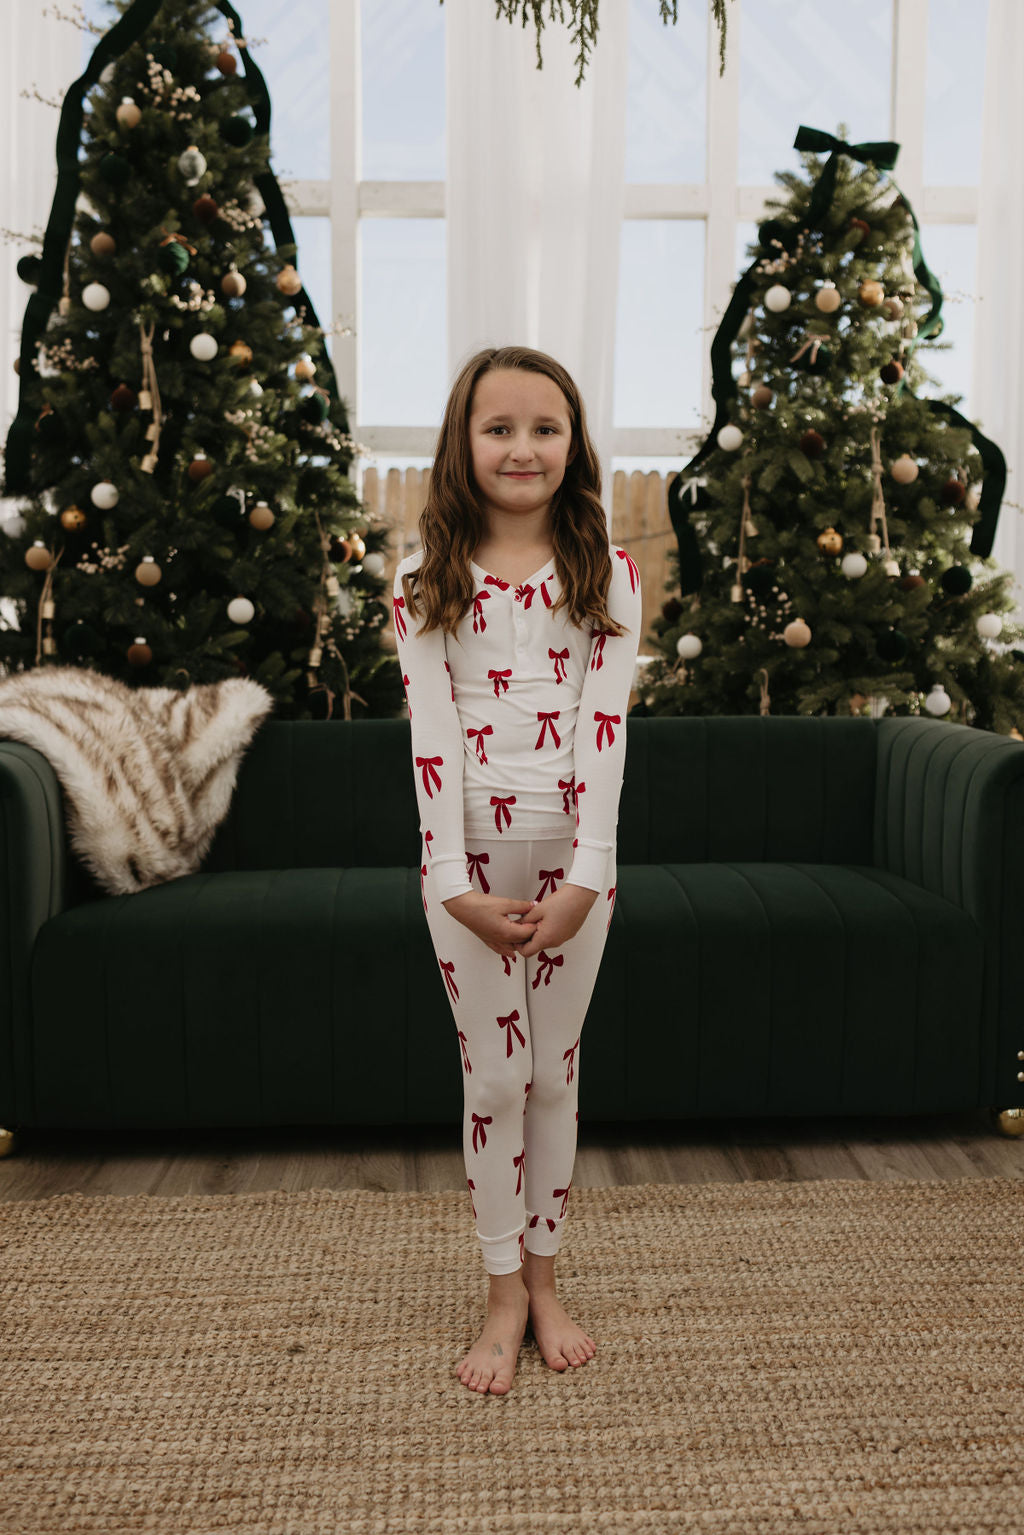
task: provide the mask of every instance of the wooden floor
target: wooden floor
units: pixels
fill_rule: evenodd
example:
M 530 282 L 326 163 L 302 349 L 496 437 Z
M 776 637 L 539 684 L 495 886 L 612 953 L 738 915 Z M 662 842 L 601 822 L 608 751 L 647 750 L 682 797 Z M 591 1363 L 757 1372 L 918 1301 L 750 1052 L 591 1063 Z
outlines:
M 355 1188 L 379 1191 L 464 1190 L 466 1185 L 459 1123 L 450 1126 L 305 1128 L 158 1132 L 19 1131 L 12 1156 L 0 1159 L 0 1200 L 40 1199 L 70 1191 L 92 1195 L 241 1193 L 274 1189 Z M 985 1111 L 969 1114 L 874 1118 L 689 1120 L 580 1125 L 574 1180 L 575 1187 L 755 1180 L 884 1179 L 952 1179 L 999 1176 L 1024 1179 L 1024 1140 L 999 1135 Z

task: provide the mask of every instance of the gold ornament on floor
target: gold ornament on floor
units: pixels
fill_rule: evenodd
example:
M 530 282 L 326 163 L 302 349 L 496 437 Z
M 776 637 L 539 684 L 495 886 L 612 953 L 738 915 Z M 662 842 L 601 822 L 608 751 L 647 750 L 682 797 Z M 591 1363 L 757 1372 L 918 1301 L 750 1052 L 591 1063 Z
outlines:
M 816 542 L 819 548 L 824 554 L 837 555 L 843 547 L 843 537 L 831 526 L 818 535 Z

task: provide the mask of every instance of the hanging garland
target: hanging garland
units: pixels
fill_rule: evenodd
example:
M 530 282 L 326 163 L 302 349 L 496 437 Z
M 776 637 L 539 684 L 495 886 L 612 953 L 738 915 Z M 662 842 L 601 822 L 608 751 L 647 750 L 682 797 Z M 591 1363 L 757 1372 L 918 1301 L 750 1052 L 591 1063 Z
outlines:
M 587 58 L 597 39 L 599 0 L 548 0 L 550 20 L 566 21 L 562 6 L 568 6 L 568 20 L 575 27 L 572 36 L 580 48 L 577 56 L 578 72 L 575 83 L 578 88 L 582 81 Z M 511 24 L 520 16 L 524 28 L 532 15 L 536 31 L 537 68 L 542 69 L 541 33 L 545 24 L 543 14 L 544 0 L 496 0 L 497 16 L 505 16 Z M 724 72 L 726 39 L 726 0 L 711 0 L 712 13 L 719 28 L 720 77 Z M 677 0 L 658 0 L 661 20 L 664 24 L 677 22 Z

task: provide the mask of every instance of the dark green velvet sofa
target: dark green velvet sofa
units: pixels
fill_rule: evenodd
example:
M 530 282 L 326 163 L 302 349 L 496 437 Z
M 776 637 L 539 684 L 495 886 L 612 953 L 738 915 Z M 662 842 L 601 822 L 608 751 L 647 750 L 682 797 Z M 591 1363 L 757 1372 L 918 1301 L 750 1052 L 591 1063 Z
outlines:
M 1024 748 L 1015 740 L 936 720 L 743 717 L 659 718 L 630 715 L 618 834 L 617 901 L 585 1030 L 579 1087 L 582 1122 L 750 1115 L 899 1115 L 988 1109 L 1007 1134 L 1019 1128 L 1024 1097 L 1024 1009 L 1019 978 L 1024 926 Z M 3 840 L 0 1124 L 9 1148 L 19 1127 L 200 1127 L 461 1122 L 461 1052 L 423 914 L 408 720 L 299 722 L 269 720 L 243 757 L 236 792 L 201 872 L 123 898 L 102 895 L 67 849 L 61 789 L 47 760 L 24 744 L 0 741 L 0 826 Z

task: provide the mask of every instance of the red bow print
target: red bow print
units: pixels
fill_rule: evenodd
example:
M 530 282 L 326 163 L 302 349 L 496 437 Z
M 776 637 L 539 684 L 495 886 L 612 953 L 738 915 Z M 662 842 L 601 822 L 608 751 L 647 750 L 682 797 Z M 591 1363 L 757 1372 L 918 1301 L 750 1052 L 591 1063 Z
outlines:
M 553 1197 L 563 1196 L 563 1201 L 561 1209 L 559 1213 L 560 1218 L 564 1218 L 566 1213 L 568 1197 L 571 1186 L 571 1179 L 569 1186 L 564 1189 L 553 1189 Z
M 471 1204 L 473 1211 L 474 1220 L 477 1220 L 477 1214 L 472 1196 L 473 1190 L 475 1189 L 475 1185 L 472 1179 L 467 1179 L 467 1183 L 471 1196 Z
M 473 633 L 484 632 L 486 628 L 486 621 L 483 615 L 482 602 L 490 597 L 490 593 L 486 591 L 480 591 L 474 595 L 473 614 Z
M 424 911 L 426 913 L 428 909 L 425 894 L 425 881 L 427 869 L 426 863 L 420 868 L 421 878 L 421 897 L 423 901 Z
M 491 796 L 490 803 L 495 809 L 495 823 L 497 831 L 502 832 L 501 818 L 504 817 L 506 826 L 510 826 L 510 813 L 507 807 L 516 801 L 516 795 L 503 798 L 498 796 Z
M 523 602 L 523 606 L 525 610 L 529 609 L 532 601 L 532 597 L 536 589 L 527 583 L 523 583 L 515 589 L 515 600 Z
M 525 1161 L 525 1146 L 523 1150 L 518 1156 L 513 1157 L 513 1164 L 519 1169 L 515 1193 L 517 1196 L 520 1191 L 522 1184 L 523 1165 Z
M 530 1091 L 532 1086 L 532 1082 L 527 1082 L 525 1085 L 525 1091 L 523 1115 L 525 1116 Z
M 454 962 L 445 962 L 439 958 L 439 964 L 444 974 L 444 978 L 450 995 L 456 1001 L 459 996 L 458 988 L 453 978 Z
M 575 805 L 575 796 L 576 792 L 574 782 L 574 774 L 567 780 L 558 780 L 558 787 L 563 790 L 563 811 L 567 814 L 571 814 L 569 799 L 571 793 Z
M 631 591 L 636 591 L 639 580 L 639 572 L 638 567 L 630 555 L 625 551 L 621 549 L 616 549 L 616 557 L 626 560 L 630 576 Z
M 512 964 L 516 963 L 518 959 L 518 954 L 514 952 L 510 956 L 503 954 L 500 955 L 504 968 L 504 972 L 506 976 L 510 976 Z
M 602 750 L 602 732 L 607 730 L 607 744 L 612 744 L 616 738 L 611 725 L 621 723 L 621 716 L 605 714 L 599 711 L 595 711 L 594 718 L 598 722 L 597 743 L 598 750 Z
M 494 686 L 495 698 L 499 697 L 499 687 L 507 693 L 509 685 L 507 680 L 511 675 L 511 668 L 507 668 L 503 670 L 488 669 L 488 679 L 494 681 Z
M 492 1123 L 493 1116 L 481 1117 L 472 1111 L 473 1128 L 472 1137 L 474 1152 L 486 1145 L 486 1125 Z M 479 1148 L 476 1141 L 479 1132 L 480 1143 Z
M 561 967 L 564 962 L 564 955 L 560 953 L 552 957 L 547 955 L 546 951 L 542 950 L 537 954 L 538 966 L 532 984 L 532 988 L 536 989 L 542 978 L 545 985 L 549 984 L 554 968 Z M 543 973 L 547 966 L 547 974 Z
M 432 851 L 430 847 L 430 843 L 433 839 L 433 832 L 428 828 L 424 833 L 424 838 L 427 848 L 428 856 L 432 856 Z
M 556 747 L 560 747 L 560 739 L 553 721 L 559 717 L 561 711 L 537 711 L 537 719 L 542 721 L 540 733 L 535 744 L 535 749 L 539 749 L 542 745 L 545 737 L 545 731 L 549 728 L 553 739 L 553 743 Z
M 503 591 L 508 589 L 510 585 L 509 582 L 496 577 L 488 573 L 485 577 L 485 585 L 494 585 L 498 587 Z
M 540 591 L 546 607 L 549 608 L 552 606 L 552 600 L 547 591 L 546 582 L 541 582 Z
M 555 879 L 564 879 L 564 868 L 559 868 L 554 870 L 539 870 L 539 875 L 542 881 L 541 888 L 536 899 L 541 901 L 549 891 L 547 887 L 550 881 L 550 894 L 556 890 Z
M 511 1014 L 506 1017 L 497 1016 L 496 1020 L 499 1025 L 507 1029 L 507 1058 L 511 1057 L 513 1048 L 511 1036 L 513 1029 L 521 1045 L 525 1047 L 525 1037 L 517 1026 L 516 1021 L 520 1017 L 518 1009 L 514 1009 Z
M 609 910 L 608 921 L 606 925 L 606 933 L 610 928 L 610 924 L 614 907 L 614 902 L 616 887 L 614 886 L 609 889 L 606 897 L 611 903 Z
M 602 669 L 603 661 L 603 649 L 607 638 L 611 635 L 611 631 L 594 630 L 592 632 L 595 639 L 595 644 L 590 663 L 590 670 Z
M 486 765 L 488 761 L 484 747 L 483 736 L 493 733 L 493 727 L 489 724 L 483 727 L 467 729 L 467 737 L 477 737 L 475 744 L 478 758 L 481 763 Z
M 393 598 L 393 618 L 394 624 L 398 638 L 404 639 L 407 631 L 403 615 L 401 611 L 405 606 L 405 601 L 403 597 Z
M 556 651 L 549 647 L 549 658 L 553 659 L 555 664 L 555 679 L 557 684 L 566 679 L 565 662 L 569 658 L 570 652 L 568 647 L 560 651 Z
M 549 1217 L 542 1217 L 535 1214 L 529 1222 L 531 1228 L 537 1226 L 539 1222 L 543 1220 L 548 1226 L 550 1231 L 554 1232 L 556 1228 L 556 1224 L 555 1220 Z
M 428 770 L 435 787 L 439 789 L 441 785 L 441 779 L 437 771 L 437 767 L 444 764 L 441 756 L 427 758 L 416 756 L 415 765 L 422 768 L 423 783 L 428 796 L 432 798 L 433 794 L 430 781 L 428 781 Z
M 402 678 L 405 689 L 406 700 L 409 711 L 409 717 L 411 721 L 412 715 L 411 705 L 409 702 L 408 690 L 409 684 L 409 678 L 404 673 Z
M 444 664 L 445 669 L 449 674 L 449 679 L 451 691 L 451 698 L 454 703 L 455 699 L 455 694 L 454 685 L 449 664 L 445 659 Z
M 466 1035 L 462 1030 L 458 1030 L 457 1032 L 460 1043 L 464 1069 L 467 1074 L 471 1074 L 472 1068 L 468 1053 Z
M 469 867 L 469 877 L 471 884 L 474 873 L 478 874 L 483 893 L 489 893 L 489 886 L 484 872 L 480 865 L 489 862 L 489 854 L 485 852 L 474 854 L 467 852 L 467 859 Z
M 572 1081 L 574 1070 L 574 1056 L 579 1044 L 579 1035 L 571 1048 L 564 1053 L 563 1058 L 568 1061 L 567 1075 L 566 1080 L 567 1085 Z

